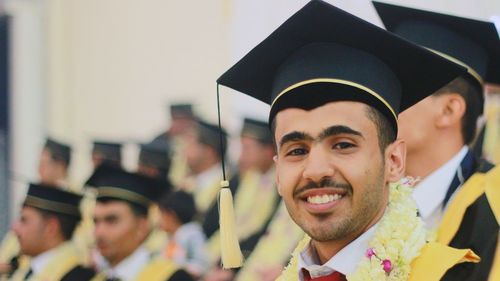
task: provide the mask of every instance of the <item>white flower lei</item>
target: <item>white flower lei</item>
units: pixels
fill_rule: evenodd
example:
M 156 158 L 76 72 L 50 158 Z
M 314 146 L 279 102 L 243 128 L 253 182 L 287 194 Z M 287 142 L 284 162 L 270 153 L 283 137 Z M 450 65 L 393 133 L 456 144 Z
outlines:
M 364 257 L 357 267 L 353 274 L 346 276 L 348 281 L 367 281 L 371 280 L 378 281 L 400 281 L 408 280 L 410 274 L 411 268 L 410 264 L 419 254 L 426 242 L 427 232 L 422 221 L 417 215 L 417 209 L 416 204 L 411 196 L 412 188 L 412 179 L 406 178 L 397 183 L 390 184 L 390 191 L 388 208 L 376 229 L 374 237 L 370 242 Z M 306 235 L 293 252 L 289 265 L 286 267 L 277 281 L 289 281 L 298 280 L 298 256 L 307 246 L 310 242 L 311 238 Z

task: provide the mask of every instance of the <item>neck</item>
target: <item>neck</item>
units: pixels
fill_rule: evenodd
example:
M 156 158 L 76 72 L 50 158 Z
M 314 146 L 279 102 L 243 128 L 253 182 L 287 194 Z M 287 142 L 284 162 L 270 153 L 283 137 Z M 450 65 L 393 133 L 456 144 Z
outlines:
M 462 141 L 451 141 L 449 140 L 457 139 L 461 140 L 461 136 L 456 136 L 454 137 L 437 139 L 431 144 L 426 145 L 420 149 L 408 149 L 406 160 L 406 175 L 413 177 L 419 177 L 424 178 L 442 166 L 457 154 L 464 145 Z
M 212 159 L 207 159 L 207 160 L 200 164 L 197 170 L 196 174 L 201 174 L 211 169 L 217 164 L 219 164 L 220 163 L 216 160 Z
M 42 251 L 37 255 L 39 255 L 46 252 L 51 250 L 59 246 L 65 242 L 64 240 L 57 237 L 52 238 L 54 239 L 46 239 L 44 242 L 44 247 Z

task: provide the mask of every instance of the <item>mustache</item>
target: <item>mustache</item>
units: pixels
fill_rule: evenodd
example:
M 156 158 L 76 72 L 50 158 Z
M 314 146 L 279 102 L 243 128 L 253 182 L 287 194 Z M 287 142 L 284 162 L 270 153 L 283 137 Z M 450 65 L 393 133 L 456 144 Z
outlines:
M 299 188 L 294 191 L 293 195 L 296 196 L 301 193 L 311 189 L 324 188 L 335 188 L 344 189 L 348 195 L 352 193 L 352 187 L 350 184 L 346 183 L 340 183 L 330 178 L 324 178 L 318 182 L 311 181 L 307 183 L 303 186 Z

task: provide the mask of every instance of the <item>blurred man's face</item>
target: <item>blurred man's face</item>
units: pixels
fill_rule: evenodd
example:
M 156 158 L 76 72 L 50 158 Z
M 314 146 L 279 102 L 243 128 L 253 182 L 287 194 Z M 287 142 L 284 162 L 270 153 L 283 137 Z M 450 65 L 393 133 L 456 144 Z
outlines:
M 186 131 L 193 127 L 195 123 L 194 122 L 192 118 L 182 117 L 175 117 L 177 118 L 172 118 L 171 123 L 169 130 L 169 135 L 174 137 L 182 135 L 186 133 Z
M 97 247 L 101 255 L 106 258 L 111 265 L 116 265 L 130 255 L 142 244 L 148 233 L 149 227 L 148 221 L 146 217 L 135 216 L 131 208 L 127 203 L 120 201 L 110 201 L 108 202 L 97 202 L 94 213 L 95 231 L 94 229 Z
M 185 155 L 187 165 L 191 171 L 195 174 L 200 173 L 205 162 L 203 157 L 208 157 L 207 152 L 208 154 L 208 146 L 203 144 L 199 142 L 197 132 L 193 129 L 188 132 L 185 137 L 184 155 Z
M 44 246 L 47 235 L 46 220 L 38 210 L 32 207 L 24 206 L 21 211 L 21 215 L 18 221 L 15 222 L 12 228 L 19 241 L 21 253 L 30 256 L 36 256 L 44 252 L 45 248 Z
M 262 145 L 255 139 L 250 137 L 242 136 L 241 139 L 241 151 L 239 161 L 239 168 L 241 172 L 243 172 L 252 169 L 259 169 L 262 155 Z
M 50 151 L 47 149 L 43 149 L 40 158 L 38 171 L 39 171 L 40 182 L 48 184 L 52 184 L 57 181 L 58 174 L 57 171 L 57 162 L 52 159 Z

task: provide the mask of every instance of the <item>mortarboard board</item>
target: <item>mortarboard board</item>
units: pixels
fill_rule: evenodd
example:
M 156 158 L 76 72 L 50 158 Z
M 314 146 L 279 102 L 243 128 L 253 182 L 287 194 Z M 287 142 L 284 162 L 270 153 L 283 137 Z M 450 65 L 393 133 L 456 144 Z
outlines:
M 412 42 L 427 48 L 454 62 L 466 67 L 468 71 L 465 76 L 478 88 L 482 98 L 482 86 L 483 82 L 500 83 L 500 40 L 496 29 L 493 23 L 415 9 L 372 1 L 381 19 L 388 30 Z
M 81 195 L 63 190 L 58 187 L 40 184 L 31 183 L 29 186 L 26 198 L 24 202 L 24 205 L 56 213 L 72 216 L 77 218 L 81 218 L 80 209 L 80 201 L 83 197 Z
M 271 132 L 267 123 L 262 121 L 250 118 L 245 118 L 243 122 L 243 127 L 240 135 L 250 137 L 256 139 L 260 142 L 266 144 L 273 144 L 273 138 Z
M 322 1 L 315 0 L 310 2 L 290 18 L 226 72 L 216 82 L 251 96 L 271 105 L 269 120 L 271 122 L 280 110 L 292 107 L 310 109 L 332 101 L 346 100 L 363 102 L 377 109 L 386 116 L 397 132 L 397 114 L 439 89 L 455 78 L 464 73 L 465 69 L 435 54 L 331 5 Z
M 157 138 L 152 141 L 148 143 L 142 144 L 140 145 L 139 162 L 140 163 L 168 170 L 170 166 L 171 159 L 170 158 L 170 147 L 168 142 L 166 138 Z
M 157 195 L 156 186 L 157 182 L 152 179 L 135 173 L 130 173 L 120 168 L 104 165 L 100 165 L 94 172 L 90 181 L 92 186 L 97 188 L 97 199 L 122 200 L 141 206 L 147 209 L 151 203 L 155 200 Z
M 170 112 L 171 116 L 173 119 L 180 118 L 193 118 L 195 117 L 192 109 L 192 104 L 186 103 L 184 104 L 171 104 L 170 107 Z
M 94 141 L 93 144 L 92 153 L 97 153 L 103 156 L 104 159 L 110 161 L 118 163 L 121 163 L 121 152 L 122 144 L 120 143 L 101 141 Z
M 51 154 L 53 158 L 57 160 L 62 161 L 67 165 L 69 165 L 71 158 L 71 148 L 70 146 L 54 140 L 50 138 L 47 138 L 44 147 L 45 148 L 50 151 Z

